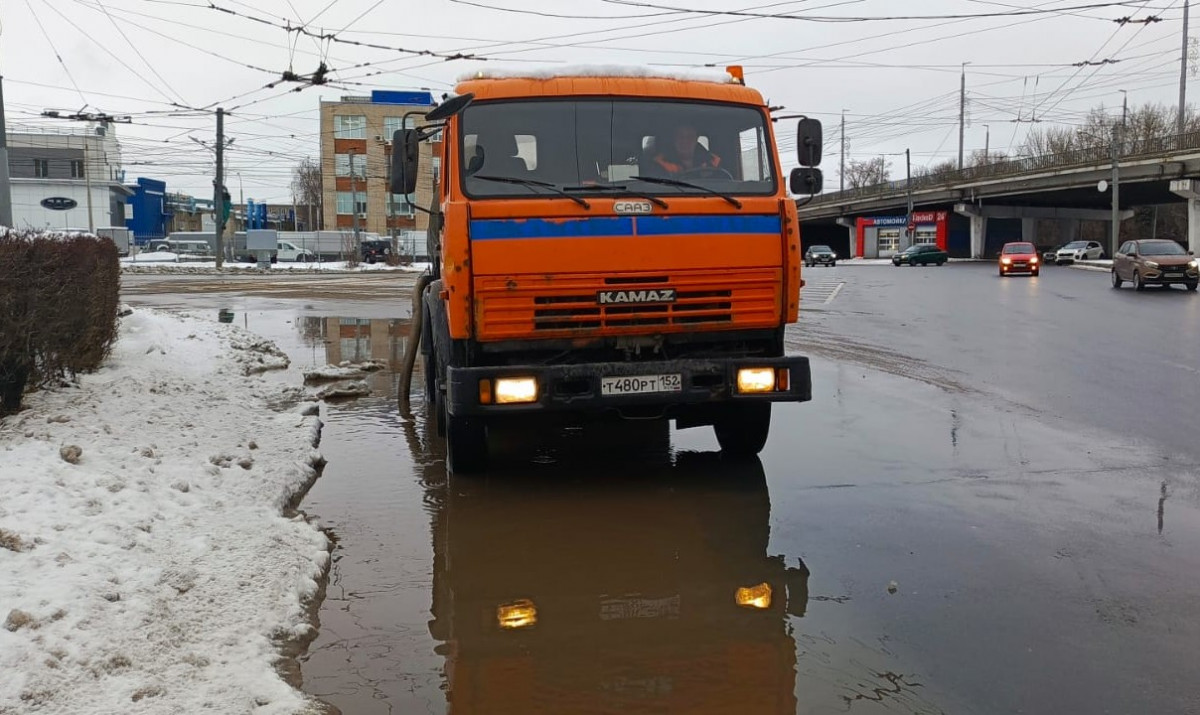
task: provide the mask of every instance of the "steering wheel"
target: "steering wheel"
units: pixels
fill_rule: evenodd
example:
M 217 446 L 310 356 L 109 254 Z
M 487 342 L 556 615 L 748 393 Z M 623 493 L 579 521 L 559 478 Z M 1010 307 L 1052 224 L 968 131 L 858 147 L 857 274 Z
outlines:
M 734 180 L 732 174 L 726 170 L 716 167 L 709 167 L 705 166 L 681 171 L 676 175 L 680 178 L 696 178 L 705 179 L 726 178 L 730 180 Z

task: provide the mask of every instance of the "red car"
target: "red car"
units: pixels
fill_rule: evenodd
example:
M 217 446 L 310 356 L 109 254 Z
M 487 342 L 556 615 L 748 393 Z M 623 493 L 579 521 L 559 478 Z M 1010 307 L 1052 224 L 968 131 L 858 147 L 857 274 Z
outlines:
M 1013 242 L 1003 245 L 999 260 L 999 275 L 1003 277 L 1017 272 L 1026 272 L 1034 276 L 1039 276 L 1041 259 L 1035 246 L 1028 242 Z

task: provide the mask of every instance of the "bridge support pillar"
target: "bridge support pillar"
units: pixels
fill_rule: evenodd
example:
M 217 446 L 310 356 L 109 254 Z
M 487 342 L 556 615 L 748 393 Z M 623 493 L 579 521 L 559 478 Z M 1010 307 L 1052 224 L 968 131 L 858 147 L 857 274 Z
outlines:
M 836 220 L 836 224 L 847 229 L 849 240 L 848 258 L 852 259 L 856 257 L 857 241 L 857 225 L 853 218 L 841 217 Z
M 1188 249 L 1194 253 L 1200 256 L 1200 200 L 1196 199 L 1190 199 L 1187 201 L 1188 213 Z
M 1173 193 L 1187 199 L 1188 225 L 1188 249 L 1200 255 L 1200 181 L 1189 179 L 1171 181 L 1170 188 Z
M 1079 240 L 1081 221 L 1078 219 L 1060 219 L 1058 222 L 1059 230 L 1058 241 L 1060 245 Z
M 977 215 L 971 215 L 970 221 L 971 258 L 983 258 L 986 244 L 987 216 Z
M 968 217 L 970 224 L 970 257 L 982 259 L 986 244 L 987 217 L 982 207 L 960 202 L 954 206 L 955 213 Z
M 1022 224 L 1022 241 L 1032 243 L 1036 245 L 1037 241 L 1037 218 L 1021 218 Z

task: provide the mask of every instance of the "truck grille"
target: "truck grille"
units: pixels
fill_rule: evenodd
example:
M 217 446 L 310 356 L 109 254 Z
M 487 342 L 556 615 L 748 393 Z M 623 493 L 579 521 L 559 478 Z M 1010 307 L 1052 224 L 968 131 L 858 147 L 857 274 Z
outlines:
M 476 306 L 477 335 L 482 340 L 496 340 L 563 335 L 578 336 L 580 332 L 604 334 L 659 332 L 679 332 L 701 328 L 752 328 L 778 325 L 780 314 L 780 271 L 775 269 L 718 272 L 714 271 L 613 277 L 600 275 L 490 277 L 477 279 Z M 667 303 L 633 303 L 599 304 L 597 295 L 602 291 L 621 290 L 655 290 L 664 288 L 674 289 L 675 301 Z

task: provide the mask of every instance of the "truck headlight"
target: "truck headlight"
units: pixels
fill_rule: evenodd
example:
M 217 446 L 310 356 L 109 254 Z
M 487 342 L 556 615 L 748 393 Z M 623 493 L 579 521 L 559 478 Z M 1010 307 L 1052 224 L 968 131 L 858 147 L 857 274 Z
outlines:
M 494 385 L 494 398 L 496 404 L 520 404 L 536 402 L 538 398 L 538 387 L 536 378 L 530 377 L 520 377 L 516 378 L 497 378 Z
M 775 388 L 776 378 L 774 369 L 769 367 L 760 368 L 742 368 L 737 371 L 737 387 L 739 393 L 763 393 L 772 392 Z
M 530 599 L 521 599 L 511 603 L 502 605 L 497 608 L 497 621 L 500 628 L 509 630 L 523 628 L 535 625 L 537 621 L 537 608 Z
M 772 597 L 772 590 L 770 585 L 764 582 L 754 586 L 738 588 L 735 595 L 735 602 L 740 606 L 758 609 L 766 609 L 770 608 Z

